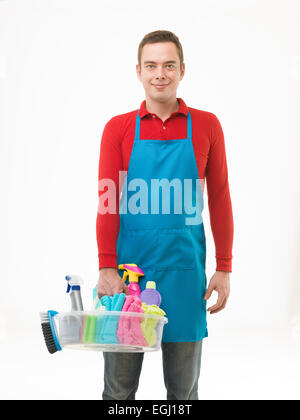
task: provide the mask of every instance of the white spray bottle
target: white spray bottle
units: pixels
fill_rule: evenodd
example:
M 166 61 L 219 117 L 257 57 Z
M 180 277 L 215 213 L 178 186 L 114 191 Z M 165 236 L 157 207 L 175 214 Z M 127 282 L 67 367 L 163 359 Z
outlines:
M 68 284 L 67 289 L 67 293 L 70 293 L 71 303 L 71 311 L 83 311 L 83 305 L 81 295 L 80 285 L 84 283 L 81 277 L 76 275 L 68 275 L 64 278 L 67 280 Z
M 75 344 L 80 342 L 80 338 L 82 327 L 83 322 L 83 318 L 81 314 L 76 314 L 77 311 L 83 311 L 83 305 L 81 296 L 80 285 L 84 283 L 81 277 L 76 275 L 68 275 L 64 278 L 68 283 L 67 287 L 67 291 L 70 295 L 71 301 L 71 312 L 61 315 L 60 322 L 60 338 L 62 342 L 62 345 Z

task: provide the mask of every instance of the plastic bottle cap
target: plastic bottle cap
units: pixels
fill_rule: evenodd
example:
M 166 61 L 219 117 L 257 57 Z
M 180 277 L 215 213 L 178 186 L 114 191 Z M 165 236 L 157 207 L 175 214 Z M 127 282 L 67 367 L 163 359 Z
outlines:
M 156 283 L 153 281 L 147 281 L 146 286 L 147 289 L 156 289 Z

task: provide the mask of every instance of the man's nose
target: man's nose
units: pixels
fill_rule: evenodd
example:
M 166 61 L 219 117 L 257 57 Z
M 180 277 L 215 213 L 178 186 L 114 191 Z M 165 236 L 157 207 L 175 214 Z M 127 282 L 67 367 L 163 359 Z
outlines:
M 164 69 L 162 66 L 157 66 L 156 73 L 156 78 L 165 78 Z

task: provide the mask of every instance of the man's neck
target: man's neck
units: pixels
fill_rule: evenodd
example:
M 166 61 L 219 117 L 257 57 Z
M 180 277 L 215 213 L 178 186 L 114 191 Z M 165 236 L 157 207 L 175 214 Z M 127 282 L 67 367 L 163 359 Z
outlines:
M 149 112 L 157 115 L 163 121 L 165 121 L 172 113 L 177 111 L 179 108 L 180 104 L 176 97 L 167 102 L 160 102 L 154 101 L 150 98 L 146 96 L 146 108 Z

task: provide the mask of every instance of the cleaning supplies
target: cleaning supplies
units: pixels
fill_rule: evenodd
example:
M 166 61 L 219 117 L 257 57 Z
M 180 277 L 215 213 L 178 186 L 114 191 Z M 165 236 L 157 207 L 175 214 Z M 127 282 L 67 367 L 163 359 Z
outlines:
M 80 276 L 74 275 L 68 275 L 64 278 L 68 281 L 67 293 L 70 293 L 71 303 L 71 311 L 74 312 L 62 316 L 59 320 L 59 341 L 58 339 L 58 335 L 53 318 L 59 313 L 55 311 L 40 312 L 40 316 L 42 329 L 45 341 L 48 351 L 52 354 L 58 351 L 62 350 L 61 346 L 68 344 L 74 343 L 79 341 L 82 327 L 81 317 L 76 315 L 74 311 L 83 311 L 83 307 L 81 295 L 80 286 L 83 282 Z
M 82 316 L 75 313 L 84 310 L 82 300 L 80 287 L 83 282 L 82 277 L 75 275 L 68 275 L 64 277 L 67 282 L 67 289 L 66 293 L 70 295 L 71 305 L 71 312 L 63 315 L 60 319 L 59 326 L 60 334 L 62 345 L 72 344 L 79 342 L 81 335 L 83 320 Z
M 152 346 L 155 345 L 157 340 L 156 327 L 159 317 L 163 317 L 166 313 L 160 308 L 156 305 L 155 304 L 149 305 L 145 303 L 142 303 L 142 307 L 144 311 L 144 314 L 150 314 L 155 316 L 148 316 L 150 317 L 145 316 L 141 324 L 141 327 L 143 334 L 148 346 Z
M 142 307 L 145 314 L 151 314 L 155 316 L 149 317 L 144 317 L 141 327 L 143 334 L 148 346 L 154 346 L 157 340 L 156 327 L 159 317 L 163 317 L 166 313 L 159 307 L 161 304 L 161 297 L 160 293 L 156 289 L 156 283 L 153 281 L 148 281 L 146 284 L 146 289 L 143 290 L 140 296 L 142 303 Z
M 96 316 L 96 325 L 93 337 L 94 341 L 94 343 L 100 343 L 101 341 L 101 333 L 104 322 L 105 317 L 104 315 L 106 310 L 106 306 L 102 305 L 98 296 L 97 286 L 95 286 L 93 290 L 93 311 L 97 311 L 98 312 Z M 81 338 L 83 342 L 87 336 Z M 87 330 L 89 330 L 90 326 L 87 326 Z M 92 338 L 88 335 L 88 339 Z
M 97 321 L 97 316 L 95 315 L 85 315 L 84 318 L 82 332 L 80 339 L 82 343 L 87 343 L 91 344 L 95 342 L 96 331 Z
M 138 286 L 139 277 L 144 275 L 144 273 L 137 265 L 132 263 L 133 264 L 122 264 L 118 265 L 119 270 L 120 269 L 125 270 L 123 276 L 122 280 L 126 283 L 127 276 L 129 276 L 129 284 L 128 288 L 130 294 L 139 297 L 140 293 L 141 293 L 139 285 Z
M 113 296 L 105 295 L 99 300 L 97 293 L 97 285 L 93 290 L 93 308 L 95 313 L 85 315 L 84 320 L 84 324 L 82 329 L 81 340 L 82 343 L 98 343 L 117 344 L 116 333 L 118 319 L 119 318 L 113 315 L 109 316 L 107 312 L 114 311 L 121 311 L 125 298 L 125 293 L 115 294 Z
M 122 309 L 122 313 L 120 317 L 117 333 L 117 335 L 120 344 L 125 344 L 137 346 L 148 346 L 144 338 L 141 328 L 141 323 L 143 320 L 143 316 L 138 316 L 131 313 L 143 313 L 142 305 L 141 301 L 138 297 L 133 295 L 128 295 L 130 296 L 126 296 L 125 302 Z
M 101 305 L 98 308 L 97 321 L 96 325 L 95 338 L 95 343 L 101 343 L 101 333 L 104 323 L 105 317 L 105 313 L 106 309 L 105 306 Z
M 67 280 L 68 284 L 67 289 L 67 293 L 70 293 L 71 303 L 71 310 L 74 311 L 83 311 L 83 305 L 81 295 L 80 285 L 84 283 L 83 282 L 80 276 L 75 275 L 69 276 L 71 275 L 68 275 L 64 278 Z
M 100 343 L 101 341 L 100 335 L 103 327 L 105 317 L 104 316 L 106 310 L 105 306 L 101 305 L 97 307 L 97 310 L 94 310 L 92 314 L 86 314 L 84 317 L 83 325 L 80 340 L 83 343 L 93 344 L 94 343 Z
M 117 331 L 119 319 L 119 316 L 115 314 L 110 315 L 108 313 L 105 317 L 99 338 L 101 343 L 112 344 L 118 344 Z M 115 294 L 112 296 L 104 295 L 100 301 L 102 305 L 106 307 L 106 311 L 117 311 L 117 312 L 121 311 L 126 297 L 125 293 L 121 293 L 119 294 Z
M 84 311 L 83 306 L 80 287 L 83 282 L 79 276 L 69 275 L 64 277 L 67 282 L 67 292 L 70 297 L 71 311 L 59 313 L 53 310 L 40 312 L 41 326 L 48 351 L 52 354 L 65 348 L 63 347 L 84 350 L 88 349 L 92 350 L 124 352 L 142 352 L 158 350 L 161 342 L 163 326 L 168 321 L 164 316 L 164 312 L 154 304 L 148 305 L 138 297 L 138 288 L 133 288 L 128 296 L 122 293 L 111 296 L 106 295 L 99 299 L 97 293 L 97 286 L 93 290 L 93 306 L 90 311 Z M 135 279 L 128 284 L 138 286 L 139 276 L 144 275 L 142 270 L 134 264 L 124 264 L 119 267 L 125 270 L 124 279 L 128 278 Z
M 147 304 L 148 305 L 155 305 L 159 307 L 161 303 L 161 297 L 160 293 L 156 290 L 156 283 L 153 281 L 148 281 L 146 284 L 146 289 L 141 292 L 140 297 L 141 301 Z
M 55 324 L 52 319 L 58 314 L 58 312 L 49 310 L 51 311 L 44 312 L 40 312 L 40 317 L 42 330 L 46 346 L 50 354 L 53 354 L 58 351 L 61 351 L 62 349 L 58 339 Z

